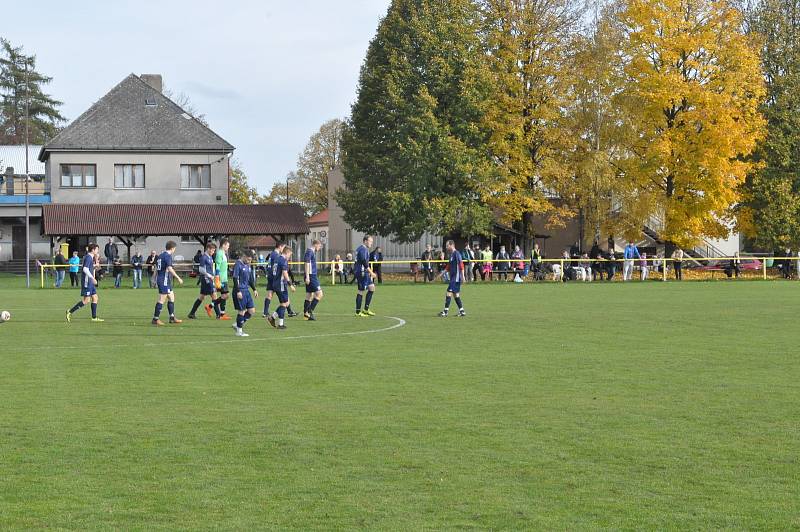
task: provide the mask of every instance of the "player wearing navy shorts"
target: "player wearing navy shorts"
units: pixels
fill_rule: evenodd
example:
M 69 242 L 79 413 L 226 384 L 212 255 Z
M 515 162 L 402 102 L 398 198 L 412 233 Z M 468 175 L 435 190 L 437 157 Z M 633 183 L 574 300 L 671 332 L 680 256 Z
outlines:
M 464 267 L 462 257 L 452 240 L 446 242 L 446 248 L 450 254 L 450 258 L 447 268 L 449 272 L 450 278 L 446 296 L 444 310 L 438 315 L 441 317 L 447 317 L 453 297 L 459 309 L 458 316 L 462 317 L 467 315 L 462 303 L 460 292 L 464 274 Z
M 91 302 L 92 322 L 101 322 L 105 321 L 97 317 L 98 298 L 97 289 L 96 266 L 96 261 L 99 254 L 99 246 L 96 244 L 90 244 L 87 248 L 87 253 L 83 259 L 82 266 L 81 289 L 81 300 L 65 313 L 67 322 L 71 322 L 71 318 L 72 314 Z
M 318 240 L 314 240 L 311 247 L 305 253 L 304 261 L 306 296 L 304 303 L 304 319 L 308 321 L 315 321 L 314 311 L 319 302 L 323 298 L 323 294 L 318 277 L 316 254 L 321 250 L 321 242 Z
M 160 254 L 156 260 L 156 283 L 159 294 L 154 313 L 152 324 L 156 326 L 163 326 L 164 324 L 160 319 L 160 315 L 166 300 L 169 316 L 169 323 L 174 324 L 179 324 L 183 321 L 176 318 L 174 305 L 175 297 L 172 287 L 172 278 L 176 279 L 180 284 L 184 284 L 182 280 L 175 271 L 173 267 L 173 255 L 177 245 L 174 241 L 168 241 L 165 247 L 165 251 Z
M 357 248 L 356 252 L 354 268 L 355 278 L 358 291 L 356 298 L 356 317 L 367 317 L 376 315 L 370 309 L 371 302 L 375 291 L 375 285 L 374 283 L 375 275 L 371 269 L 369 261 L 370 250 L 373 240 L 371 235 L 364 235 L 362 245 Z M 362 300 L 364 303 L 364 308 L 362 311 Z M 366 299 L 364 297 L 366 291 Z
M 267 259 L 267 288 L 265 296 L 263 315 L 264 319 L 270 317 L 270 308 L 271 302 L 274 292 L 272 288 L 274 279 L 273 278 L 273 265 L 277 263 L 279 257 L 280 257 L 285 246 L 285 242 L 278 241 L 273 250 L 269 255 Z
M 234 266 L 233 274 L 234 290 L 234 305 L 238 313 L 235 326 L 236 332 L 236 336 L 243 337 L 248 337 L 249 335 L 243 332 L 243 328 L 248 319 L 255 313 L 255 302 L 254 298 L 258 298 L 258 292 L 256 288 L 256 282 L 255 273 L 251 266 L 251 261 L 252 257 L 248 251 L 243 251 Z
M 214 318 L 216 310 L 216 317 L 220 318 L 220 310 L 217 301 L 218 298 L 215 286 L 214 265 L 214 257 L 217 246 L 213 242 L 209 242 L 206 246 L 205 252 L 201 255 L 198 266 L 198 272 L 200 284 L 200 294 L 196 300 L 188 316 L 189 319 L 196 319 L 196 312 L 204 302 L 206 297 L 210 297 L 215 306 L 207 305 L 204 307 L 209 317 Z
M 293 251 L 287 245 L 272 266 L 273 278 L 272 292 L 279 298 L 280 305 L 277 310 L 267 318 L 270 324 L 280 330 L 286 329 L 284 322 L 285 315 L 290 304 L 289 295 L 289 290 L 294 292 L 295 288 L 290 279 L 289 272 L 289 262 Z

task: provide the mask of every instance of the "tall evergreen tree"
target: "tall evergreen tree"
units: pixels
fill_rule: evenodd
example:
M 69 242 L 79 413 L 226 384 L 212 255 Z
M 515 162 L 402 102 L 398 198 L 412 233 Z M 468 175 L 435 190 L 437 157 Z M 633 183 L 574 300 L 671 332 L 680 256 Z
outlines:
M 767 96 L 761 108 L 767 122 L 767 134 L 756 150 L 754 158 L 759 165 L 758 169 L 750 175 L 744 188 L 745 198 L 740 214 L 740 226 L 756 245 L 771 252 L 785 246 L 800 247 L 800 113 L 800 4 L 800 0 L 762 0 L 748 15 L 748 29 L 761 38 L 761 60 L 767 87 Z
M 25 142 L 26 110 L 26 102 L 28 107 L 28 139 L 31 144 L 43 144 L 57 133 L 61 123 L 65 120 L 58 109 L 62 103 L 44 92 L 43 87 L 51 82 L 52 78 L 39 73 L 36 69 L 36 56 L 24 54 L 22 46 L 13 46 L 8 40 L 0 39 L 1 50 L 0 63 L 0 144 L 21 144 Z
M 346 186 L 336 194 L 347 221 L 358 230 L 385 235 L 393 234 L 399 241 L 412 241 L 425 232 L 475 234 L 490 231 L 493 216 L 490 208 L 482 202 L 482 189 L 486 182 L 489 167 L 486 146 L 488 135 L 484 122 L 489 86 L 479 34 L 479 16 L 477 5 L 471 0 L 393 0 L 370 45 L 360 76 L 357 99 L 343 137 L 343 168 Z

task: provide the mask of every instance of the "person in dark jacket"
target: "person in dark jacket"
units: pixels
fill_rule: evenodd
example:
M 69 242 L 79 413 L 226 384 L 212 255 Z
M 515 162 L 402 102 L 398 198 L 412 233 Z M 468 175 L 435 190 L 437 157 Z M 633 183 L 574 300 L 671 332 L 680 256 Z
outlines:
M 114 284 L 115 288 L 120 288 L 122 280 L 123 272 L 123 268 L 121 260 L 119 258 L 115 258 L 113 262 L 113 268 Z
M 154 268 L 157 258 L 155 250 L 151 250 L 151 253 L 145 261 L 145 265 L 147 266 L 147 271 L 149 282 L 149 288 L 156 288 L 156 281 L 154 273 Z
M 376 247 L 374 251 L 370 254 L 369 258 L 373 271 L 377 277 L 377 282 L 382 285 L 382 267 L 383 255 L 381 247 Z
M 605 266 L 606 270 L 607 280 L 612 281 L 616 271 L 616 257 L 613 248 L 607 252 L 605 259 L 607 261 Z
M 421 260 L 423 268 L 423 275 L 425 283 L 432 282 L 434 278 L 434 273 L 432 260 L 434 259 L 434 255 L 430 244 L 428 244 L 423 252 L 421 256 Z
M 141 288 L 142 275 L 142 271 L 144 259 L 141 254 L 137 249 L 134 254 L 131 258 L 131 262 L 133 273 L 133 288 L 136 289 Z
M 117 245 L 114 243 L 112 238 L 109 238 L 107 243 L 104 248 L 104 255 L 106 259 L 107 268 L 107 272 L 111 273 L 112 268 L 114 259 L 118 258 L 119 255 Z
M 54 258 L 55 272 L 55 288 L 59 288 L 62 286 L 66 273 L 66 269 L 67 261 L 62 252 L 60 247 Z

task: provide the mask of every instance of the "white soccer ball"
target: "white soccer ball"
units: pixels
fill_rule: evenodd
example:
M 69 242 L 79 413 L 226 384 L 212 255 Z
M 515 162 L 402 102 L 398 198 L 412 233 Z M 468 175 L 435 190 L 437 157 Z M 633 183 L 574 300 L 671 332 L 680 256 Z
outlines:
M 2 311 L 1 313 L 0 311 L 0 322 L 6 322 L 10 320 L 11 316 L 10 312 L 6 311 Z

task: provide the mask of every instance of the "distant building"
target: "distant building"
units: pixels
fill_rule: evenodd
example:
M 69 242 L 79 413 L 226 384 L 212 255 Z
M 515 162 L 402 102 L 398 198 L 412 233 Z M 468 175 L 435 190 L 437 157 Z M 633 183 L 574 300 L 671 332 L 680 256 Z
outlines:
M 25 259 L 26 252 L 25 247 L 25 201 L 26 146 L 6 145 L 0 147 L 0 262 Z M 42 146 L 37 145 L 29 145 L 27 151 L 27 170 L 31 180 L 29 184 L 29 195 L 31 226 L 30 232 L 32 257 L 46 257 L 50 250 L 49 240 L 41 237 L 41 227 L 42 205 L 51 202 L 50 182 L 46 175 L 44 163 L 38 160 L 37 156 Z M 9 168 L 14 170 L 11 176 L 5 175 Z
M 88 205 L 116 204 L 125 205 L 162 204 L 186 204 L 227 205 L 229 190 L 229 159 L 235 149 L 231 144 L 189 114 L 162 93 L 162 79 L 160 75 L 138 75 L 130 74 L 39 150 L 39 159 L 44 165 L 45 181 L 50 184 L 50 200 L 55 204 Z M 193 234 L 177 234 L 166 237 L 151 237 L 134 242 L 143 251 L 162 248 L 166 240 L 172 239 L 180 243 L 176 255 L 191 257 L 199 245 Z M 67 237 L 71 250 L 82 250 L 87 243 L 97 239 L 91 236 Z

